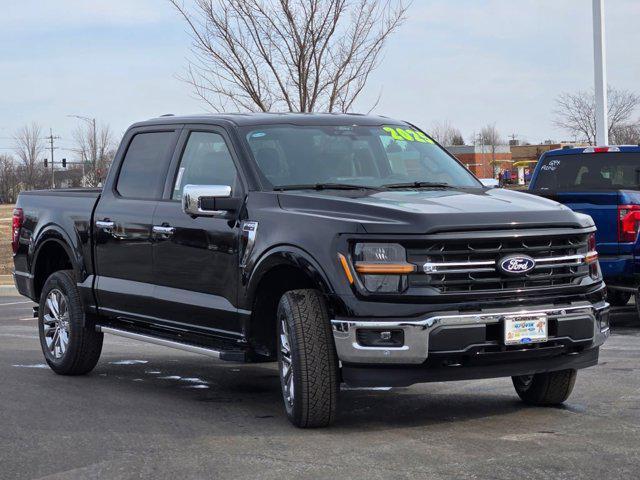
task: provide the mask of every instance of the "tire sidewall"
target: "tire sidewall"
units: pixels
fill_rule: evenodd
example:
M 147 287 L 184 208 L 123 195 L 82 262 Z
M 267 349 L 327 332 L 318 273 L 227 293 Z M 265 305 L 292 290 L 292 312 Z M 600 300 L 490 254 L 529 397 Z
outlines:
M 79 329 L 83 328 L 84 320 L 84 313 L 79 298 L 79 294 L 75 284 L 66 272 L 56 272 L 47 279 L 41 293 L 38 312 L 38 327 L 41 347 L 47 363 L 54 371 L 63 371 L 71 368 L 77 353 Z M 44 315 L 46 300 L 49 293 L 55 289 L 61 291 L 66 297 L 69 316 L 69 336 L 67 348 L 65 352 L 60 358 L 56 358 L 50 353 L 45 341 L 44 330 Z
M 295 424 L 303 415 L 302 408 L 303 402 L 300 401 L 303 393 L 301 386 L 300 355 L 297 346 L 298 339 L 290 303 L 289 299 L 287 295 L 283 295 L 280 300 L 277 311 L 278 357 L 278 367 L 281 390 L 283 401 L 287 415 Z M 282 320 L 284 319 L 289 329 L 289 344 L 290 349 L 292 373 L 294 377 L 294 400 L 291 405 L 286 399 L 285 394 L 284 380 L 280 374 L 282 367 L 281 337 L 282 331 Z

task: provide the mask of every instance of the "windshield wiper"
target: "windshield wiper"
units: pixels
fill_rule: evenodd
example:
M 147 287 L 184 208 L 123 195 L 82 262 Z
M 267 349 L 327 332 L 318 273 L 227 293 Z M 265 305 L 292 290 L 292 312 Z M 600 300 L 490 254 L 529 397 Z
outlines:
M 421 182 L 417 181 L 415 182 L 395 183 L 382 185 L 383 188 L 395 189 L 408 188 L 457 188 L 452 185 L 446 183 L 428 182 Z
M 273 191 L 298 190 L 310 189 L 315 190 L 375 190 L 377 191 L 381 189 L 371 186 L 351 184 L 333 183 L 316 183 L 314 184 L 283 185 L 273 187 Z

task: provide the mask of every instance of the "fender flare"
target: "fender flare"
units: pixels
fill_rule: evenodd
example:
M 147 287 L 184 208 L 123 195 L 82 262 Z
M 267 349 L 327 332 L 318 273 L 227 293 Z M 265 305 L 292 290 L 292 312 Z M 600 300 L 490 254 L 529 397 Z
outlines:
M 73 243 L 66 232 L 57 225 L 49 225 L 40 232 L 34 243 L 32 259 L 32 264 L 30 265 L 31 275 L 35 277 L 36 271 L 36 267 L 38 264 L 39 256 L 45 246 L 51 243 L 55 243 L 62 247 L 66 253 L 78 278 L 83 278 L 87 274 L 81 266 L 82 262 L 72 248 Z
M 249 274 L 246 284 L 247 298 L 254 300 L 257 288 L 264 276 L 273 268 L 284 265 L 298 268 L 303 271 L 316 287 L 326 294 L 333 294 L 334 290 L 325 271 L 310 253 L 296 246 L 287 244 L 282 244 L 270 248 L 264 252 L 257 260 Z

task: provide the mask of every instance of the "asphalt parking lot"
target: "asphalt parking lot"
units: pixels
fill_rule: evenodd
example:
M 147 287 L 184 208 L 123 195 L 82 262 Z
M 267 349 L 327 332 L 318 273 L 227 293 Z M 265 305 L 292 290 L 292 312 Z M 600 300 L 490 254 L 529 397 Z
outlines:
M 640 478 L 640 325 L 633 306 L 615 312 L 612 337 L 601 352 L 601 365 L 581 372 L 572 397 L 564 408 L 529 408 L 518 401 L 509 379 L 431 384 L 391 390 L 343 390 L 340 415 L 334 427 L 323 430 L 299 430 L 291 427 L 282 411 L 277 374 L 273 366 L 214 363 L 209 358 L 107 336 L 101 360 L 90 376 L 65 378 L 54 374 L 44 365 L 30 304 L 26 299 L 5 294 L 0 300 L 0 479 L 25 479 L 152 478 L 156 479 L 229 478 L 361 478 L 369 480 L 381 478 L 632 479 Z

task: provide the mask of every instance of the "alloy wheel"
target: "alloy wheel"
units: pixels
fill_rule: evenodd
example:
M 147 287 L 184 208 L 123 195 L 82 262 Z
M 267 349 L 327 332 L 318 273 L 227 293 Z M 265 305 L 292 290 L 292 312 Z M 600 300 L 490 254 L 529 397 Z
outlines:
M 43 314 L 43 329 L 46 346 L 51 356 L 56 359 L 62 358 L 67 350 L 69 339 L 69 311 L 68 307 L 69 303 L 67 298 L 59 289 L 53 289 L 48 293 Z
M 291 407 L 293 405 L 295 393 L 294 392 L 294 378 L 289 327 L 285 318 L 281 318 L 280 347 L 280 375 L 284 399 L 287 404 Z

